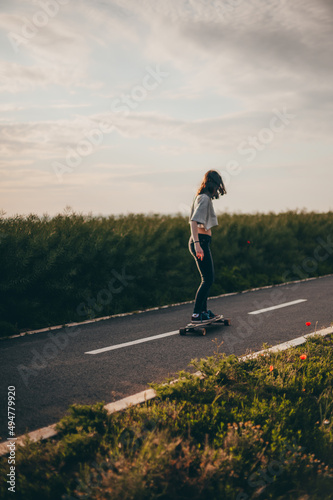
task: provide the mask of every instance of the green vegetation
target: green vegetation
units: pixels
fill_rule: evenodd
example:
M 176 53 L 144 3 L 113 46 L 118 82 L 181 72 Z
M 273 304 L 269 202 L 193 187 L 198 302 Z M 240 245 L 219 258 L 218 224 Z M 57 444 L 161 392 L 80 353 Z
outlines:
M 76 499 L 119 500 L 140 499 L 243 500 L 250 499 L 327 500 L 332 498 L 333 484 L 333 360 L 332 355 L 333 335 L 324 338 L 316 336 L 303 345 L 280 353 L 268 353 L 255 359 L 240 361 L 234 356 L 227 357 L 218 351 L 210 358 L 192 361 L 193 368 L 201 370 L 202 378 L 187 372 L 179 373 L 180 381 L 154 386 L 158 397 L 148 403 L 108 416 L 101 402 L 92 406 L 71 405 L 68 415 L 58 423 L 59 434 L 56 439 L 46 442 L 31 443 L 16 449 L 16 489 L 15 498 L 27 500 L 62 500 Z M 1 482 L 0 498 L 10 497 L 6 491 L 7 458 L 3 456 L 0 462 Z
M 0 260 L 1 270 L 0 293 L 0 335 L 9 335 L 15 332 L 61 324 L 184 301 L 193 300 L 199 279 L 194 262 L 188 251 L 189 225 L 185 216 L 139 215 L 96 217 L 66 213 L 55 217 L 19 216 L 10 218 L 0 217 Z M 210 295 L 215 295 L 326 274 L 333 273 L 333 212 L 324 214 L 287 212 L 283 214 L 232 215 L 226 214 L 219 215 L 219 226 L 214 229 L 212 248 L 216 272 L 216 280 Z

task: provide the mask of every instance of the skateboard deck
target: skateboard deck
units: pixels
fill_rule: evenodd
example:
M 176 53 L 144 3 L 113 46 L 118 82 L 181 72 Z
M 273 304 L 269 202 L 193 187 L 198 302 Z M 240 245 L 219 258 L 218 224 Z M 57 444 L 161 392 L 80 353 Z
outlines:
M 228 326 L 231 324 L 231 320 L 229 319 L 224 318 L 223 315 L 219 315 L 210 321 L 205 322 L 201 323 L 188 323 L 185 327 L 180 329 L 179 332 L 180 335 L 185 335 L 187 334 L 185 333 L 198 331 L 202 336 L 206 335 L 206 327 L 211 325 L 214 324 L 222 324 L 226 326 Z

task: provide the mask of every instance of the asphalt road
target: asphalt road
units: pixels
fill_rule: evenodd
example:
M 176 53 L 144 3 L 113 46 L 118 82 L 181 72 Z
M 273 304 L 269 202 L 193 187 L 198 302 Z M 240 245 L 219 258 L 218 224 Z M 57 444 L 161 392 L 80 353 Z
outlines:
M 189 368 L 191 359 L 211 356 L 220 344 L 219 351 L 240 356 L 248 352 L 260 350 L 263 344 L 275 345 L 314 331 L 316 324 L 318 330 L 330 326 L 333 321 L 333 275 L 307 281 L 245 292 L 209 300 L 209 308 L 232 319 L 232 326 L 216 325 L 209 327 L 205 337 L 195 334 L 189 334 L 185 337 L 175 334 L 94 354 L 90 352 L 170 332 L 174 332 L 188 324 L 194 304 L 185 304 L 123 317 L 118 317 L 89 324 L 0 341 L 1 360 L 0 370 L 1 382 L 0 435 L 2 441 L 8 438 L 7 423 L 7 386 L 16 386 L 16 436 L 57 422 L 66 412 L 69 405 L 74 403 L 91 404 L 100 401 L 109 403 L 147 389 L 150 382 L 163 382 L 167 376 L 176 376 L 178 371 Z M 248 313 L 301 299 L 305 300 L 282 308 L 254 314 Z M 311 326 L 306 326 L 305 322 L 312 322 Z

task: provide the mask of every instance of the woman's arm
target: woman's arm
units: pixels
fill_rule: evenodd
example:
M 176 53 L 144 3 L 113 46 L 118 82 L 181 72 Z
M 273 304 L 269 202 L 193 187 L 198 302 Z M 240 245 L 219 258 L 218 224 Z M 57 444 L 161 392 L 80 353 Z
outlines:
M 204 253 L 198 241 L 199 240 L 197 222 L 195 221 L 190 221 L 191 233 L 192 238 L 194 242 L 197 242 L 194 245 L 196 253 L 197 258 L 199 258 L 202 260 L 204 257 Z

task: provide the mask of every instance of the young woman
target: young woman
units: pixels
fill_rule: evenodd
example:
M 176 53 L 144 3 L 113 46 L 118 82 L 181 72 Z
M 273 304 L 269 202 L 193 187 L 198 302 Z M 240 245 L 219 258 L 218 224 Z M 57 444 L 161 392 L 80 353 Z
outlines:
M 191 235 L 189 241 L 189 250 L 196 262 L 201 278 L 201 283 L 196 293 L 194 308 L 191 321 L 201 323 L 207 322 L 214 318 L 215 314 L 211 311 L 207 309 L 207 300 L 210 289 L 214 281 L 214 266 L 210 246 L 212 235 L 211 228 L 218 224 L 212 201 L 213 199 L 217 199 L 221 196 L 227 193 L 221 176 L 216 170 L 209 170 L 205 175 L 193 202 L 189 221 L 191 229 Z

